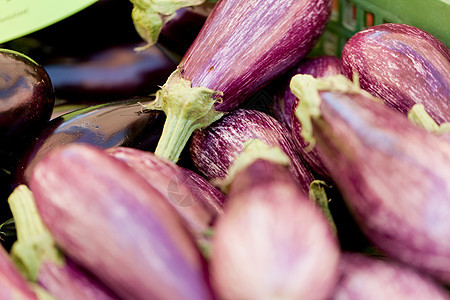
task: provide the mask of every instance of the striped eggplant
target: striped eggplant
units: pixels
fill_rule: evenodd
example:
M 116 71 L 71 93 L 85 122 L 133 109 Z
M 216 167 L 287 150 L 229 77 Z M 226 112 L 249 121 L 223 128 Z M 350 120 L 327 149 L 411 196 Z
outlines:
M 299 188 L 288 167 L 289 159 L 280 149 L 272 148 L 260 141 L 254 141 L 248 145 L 232 167 L 236 171 L 228 177 L 229 190 L 228 197 L 224 207 L 224 214 L 220 216 L 214 229 L 213 242 L 213 252 L 210 262 L 212 282 L 215 291 L 220 299 L 328 299 L 335 285 L 337 278 L 337 269 L 340 253 L 338 242 L 327 221 L 319 210 Z
M 258 139 L 263 141 L 270 146 L 278 146 L 291 160 L 291 164 L 290 168 L 299 185 L 306 194 L 308 194 L 310 184 L 314 179 L 313 175 L 311 171 L 304 160 L 295 149 L 290 132 L 274 118 L 262 112 L 254 110 L 237 109 L 227 114 L 221 119 L 205 128 L 194 133 L 191 140 L 190 149 L 191 159 L 196 168 L 209 180 L 214 183 L 226 178 L 230 167 L 238 156 L 244 149 L 245 143 L 250 140 Z
M 380 99 L 375 98 L 342 75 L 318 79 L 305 75 L 295 75 L 291 82 L 291 89 L 301 100 L 296 115 L 302 123 L 302 134 L 316 147 L 331 176 L 337 185 L 363 231 L 371 241 L 387 255 L 434 276 L 446 284 L 450 282 L 450 218 L 450 143 L 425 130 L 416 126 L 400 113 L 387 107 Z
M 113 147 L 105 150 L 106 153 L 125 162 L 137 172 L 145 178 L 147 182 L 165 196 L 168 202 L 172 204 L 186 222 L 194 235 L 198 240 L 202 240 L 217 216 L 222 213 L 222 207 L 225 197 L 223 193 L 213 186 L 204 178 L 191 170 L 182 167 L 166 159 L 157 157 L 153 153 L 128 147 Z
M 64 253 L 78 264 L 94 275 L 122 299 L 212 299 L 203 258 L 184 222 L 162 194 L 124 162 L 105 153 L 102 149 L 87 144 L 72 144 L 56 148 L 37 164 L 33 170 L 30 185 L 39 212 L 44 223 Z
M 222 0 L 217 3 L 194 42 L 182 59 L 177 68 L 158 92 L 156 101 L 147 108 L 152 109 L 162 109 L 167 117 L 162 135 L 155 152 L 159 156 L 165 157 L 176 162 L 182 150 L 195 130 L 205 127 L 222 117 L 224 113 L 235 108 L 249 96 L 273 79 L 291 68 L 307 55 L 321 35 L 331 14 L 331 0 Z
M 433 119 L 439 124 L 450 121 L 450 51 L 442 42 L 430 34 L 418 28 L 403 24 L 388 23 L 371 27 L 356 34 L 347 41 L 342 52 L 342 60 L 344 71 L 350 79 L 354 73 L 358 75 L 361 87 L 377 97 L 384 99 L 388 106 L 405 114 L 417 103 L 422 103 Z
M 57 299 L 74 300 L 84 299 L 87 300 L 118 300 L 119 298 L 113 295 L 110 290 L 84 271 L 79 266 L 69 259 L 65 257 L 56 244 L 53 238 L 43 223 L 37 210 L 32 193 L 26 185 L 20 185 L 13 191 L 8 200 L 14 219 L 17 232 L 17 240 L 13 245 L 11 251 L 11 257 L 23 274 L 29 281 L 37 283 L 41 286 Z
M 359 253 L 343 253 L 340 258 L 339 267 L 340 278 L 333 293 L 332 300 L 356 300 L 363 299 L 367 300 L 390 299 L 402 300 L 413 299 L 425 299 L 446 300 L 450 299 L 450 294 L 441 286 L 427 276 L 394 261 L 367 256 Z

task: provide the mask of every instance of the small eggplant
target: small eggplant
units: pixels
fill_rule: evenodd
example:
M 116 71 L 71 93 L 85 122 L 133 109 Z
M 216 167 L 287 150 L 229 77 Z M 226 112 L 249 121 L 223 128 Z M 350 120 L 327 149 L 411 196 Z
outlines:
M 354 73 L 359 77 L 360 86 L 375 96 L 385 100 L 388 106 L 405 114 L 417 103 L 422 103 L 432 118 L 439 124 L 450 121 L 450 51 L 442 42 L 430 34 L 413 26 L 403 24 L 388 23 L 377 25 L 357 33 L 348 40 L 343 49 L 342 56 L 342 61 L 345 73 L 351 79 Z
M 29 281 L 37 283 L 41 286 L 57 299 L 74 300 L 84 299 L 87 300 L 116 300 L 120 299 L 89 274 L 85 272 L 79 266 L 69 259 L 60 251 L 53 238 L 43 223 L 37 210 L 32 193 L 26 185 L 20 185 L 13 192 L 8 200 L 14 219 L 17 232 L 17 240 L 13 245 L 11 251 L 11 257 L 23 274 Z
M 49 151 L 58 146 L 71 143 L 85 143 L 95 145 L 101 148 L 106 148 L 118 146 L 128 146 L 151 151 L 155 147 L 162 130 L 164 115 L 157 111 L 142 112 L 142 106 L 154 99 L 150 98 L 137 98 L 121 101 L 112 102 L 83 108 L 63 115 L 51 120 L 32 146 L 22 157 L 16 158 L 19 162 L 14 174 L 14 184 L 27 184 L 34 165 L 44 157 Z
M 44 66 L 52 81 L 57 97 L 72 102 L 100 102 L 116 100 L 140 96 L 146 96 L 157 91 L 159 87 L 176 66 L 176 62 L 163 53 L 158 47 L 154 46 L 139 52 L 134 50 L 138 44 L 132 43 L 108 48 L 83 57 L 61 57 L 54 60 Z
M 291 160 L 291 164 L 290 169 L 304 192 L 308 195 L 309 186 L 314 179 L 313 174 L 303 159 L 295 149 L 290 132 L 274 118 L 262 112 L 254 110 L 237 109 L 229 113 L 219 120 L 207 127 L 194 133 L 191 140 L 190 150 L 191 158 L 195 166 L 207 179 L 215 184 L 219 181 L 225 179 L 231 166 L 237 157 L 244 149 L 245 143 L 251 140 L 259 139 L 271 146 L 278 146 Z
M 450 297 L 443 287 L 427 276 L 418 272 L 415 270 L 391 260 L 382 259 L 371 257 L 358 253 L 342 253 L 339 265 L 340 278 L 337 284 L 333 296 L 329 299 L 338 300 L 358 300 L 362 299 L 367 300 L 392 299 L 400 300 L 415 299 L 420 299 L 449 300 Z
M 188 169 L 182 167 L 168 160 L 156 157 L 153 153 L 128 147 L 114 147 L 104 150 L 108 154 L 125 162 L 137 172 L 145 178 L 147 182 L 165 196 L 167 201 L 177 210 L 186 222 L 195 237 L 201 241 L 205 236 L 217 216 L 222 213 L 222 206 L 225 199 L 225 195 L 198 174 Z
M 44 223 L 64 253 L 82 267 L 94 275 L 122 299 L 144 300 L 151 299 L 212 299 L 207 277 L 205 262 L 184 222 L 162 194 L 124 162 L 105 153 L 102 149 L 87 144 L 70 144 L 54 150 L 38 163 L 33 170 L 30 185 L 38 210 Z
M 340 253 L 338 242 L 327 221 L 317 207 L 299 188 L 288 167 L 289 158 L 279 149 L 276 154 L 271 147 L 260 147 L 261 141 L 255 141 L 249 144 L 232 168 L 236 170 L 229 180 L 229 192 L 223 215 L 219 216 L 213 234 L 213 252 L 210 262 L 212 284 L 220 299 L 328 299 L 337 281 L 337 269 Z M 251 158 L 249 162 L 244 156 L 248 153 Z M 252 153 L 245 152 L 253 147 Z
M 431 275 L 445 283 L 450 283 L 450 211 L 450 143 L 429 132 L 413 124 L 398 111 L 392 110 L 342 75 L 317 79 L 307 75 L 297 75 L 292 78 L 291 89 L 301 100 L 296 114 L 302 123 L 302 134 L 319 152 L 321 158 L 363 231 L 373 244 L 389 256 Z
M 247 97 L 261 88 L 271 80 L 287 71 L 307 55 L 323 32 L 331 13 L 332 0 L 224 0 L 217 3 L 194 42 L 182 59 L 178 67 L 169 77 L 157 94 L 157 100 L 147 108 L 163 109 L 167 117 L 162 135 L 155 151 L 156 155 L 176 161 L 194 131 L 207 126 L 222 117 L 224 113 L 238 107 Z

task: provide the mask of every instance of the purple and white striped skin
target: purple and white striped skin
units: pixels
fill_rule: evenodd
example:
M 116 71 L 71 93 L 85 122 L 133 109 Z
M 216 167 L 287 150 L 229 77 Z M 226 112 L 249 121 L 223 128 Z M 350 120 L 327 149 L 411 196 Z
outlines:
M 357 253 L 342 253 L 339 265 L 340 277 L 332 297 L 329 299 L 336 300 L 371 300 L 388 299 L 405 300 L 422 299 L 445 300 L 450 299 L 450 295 L 444 288 L 424 274 L 420 273 L 415 270 L 391 260 L 384 260 Z
M 204 261 L 183 221 L 161 193 L 147 183 L 147 181 L 124 162 L 107 154 L 102 150 L 89 145 L 79 144 L 71 144 L 56 149 L 38 163 L 33 170 L 30 186 L 43 221 L 64 253 L 107 285 L 122 299 L 212 299 L 207 278 Z
M 292 124 L 292 120 L 296 121 L 292 116 L 293 107 L 297 97 L 293 95 L 289 87 L 290 78 L 297 74 L 307 74 L 311 75 L 315 78 L 340 74 L 343 74 L 342 62 L 339 57 L 324 55 L 325 56 L 309 57 L 304 59 L 290 72 L 284 76 L 283 85 L 279 87 L 274 95 L 274 99 L 272 108 L 272 115 L 283 125 L 289 129 L 291 129 Z
M 337 269 L 340 253 L 338 242 L 323 214 L 298 187 L 287 166 L 262 159 L 258 159 L 237 173 L 231 183 L 224 214 L 218 218 L 213 237 L 213 254 L 210 260 L 210 267 L 213 287 L 220 299 L 328 299 L 337 281 Z
M 284 153 L 291 159 L 291 164 L 290 169 L 304 193 L 308 194 L 310 184 L 315 178 L 306 163 L 296 150 L 289 130 L 284 127 L 274 118 L 262 112 L 253 110 L 238 109 L 225 115 L 222 119 L 199 131 L 195 132 L 191 140 L 190 153 L 193 162 L 196 167 L 209 181 L 214 183 L 226 178 L 229 168 L 244 149 L 245 143 L 251 139 L 258 139 L 263 141 L 270 146 L 279 146 Z
M 23 276 L 21 275 L 9 256 L 7 251 L 2 247 L 0 247 L 0 299 L 5 300 L 14 300 L 18 299 L 23 300 L 38 300 L 38 299 Z
M 321 158 L 363 231 L 373 244 L 390 256 L 434 276 L 445 283 L 450 283 L 450 202 L 450 143 L 416 126 L 400 113 L 389 108 L 362 90 L 357 88 L 346 78 L 342 77 L 350 87 L 350 91 L 335 91 L 324 87 L 318 92 L 317 115 L 311 117 L 312 133 Z M 298 75 L 292 78 L 291 84 L 294 94 L 298 94 L 298 88 L 305 79 Z M 309 98 L 302 98 L 302 101 L 310 101 L 315 98 L 310 89 Z M 337 81 L 330 86 L 337 87 Z M 323 78 L 322 86 L 326 83 Z
M 313 47 L 323 32 L 331 14 L 332 0 L 221 0 L 215 6 L 195 40 L 180 62 L 177 68 L 158 92 L 155 103 L 147 107 L 151 109 L 162 109 L 167 117 L 162 135 L 155 151 L 156 155 L 168 158 L 175 162 L 194 131 L 205 127 L 222 117 L 224 113 L 234 109 L 253 93 L 257 91 L 273 79 L 296 65 Z
M 196 237 L 202 238 L 217 216 L 223 212 L 222 207 L 225 198 L 224 194 L 197 173 L 181 167 L 166 159 L 156 157 L 153 153 L 132 148 L 126 147 L 115 147 L 104 150 L 108 154 L 125 162 L 146 179 L 148 183 L 165 196 L 167 201 L 178 211 Z
M 384 99 L 388 106 L 405 114 L 417 103 L 422 103 L 433 119 L 439 124 L 450 121 L 450 51 L 443 43 L 429 33 L 415 27 L 403 24 L 388 23 L 375 26 L 357 33 L 346 42 L 342 54 L 342 60 L 344 71 L 348 77 L 352 78 L 354 71 L 359 75 L 360 86 L 375 96 Z

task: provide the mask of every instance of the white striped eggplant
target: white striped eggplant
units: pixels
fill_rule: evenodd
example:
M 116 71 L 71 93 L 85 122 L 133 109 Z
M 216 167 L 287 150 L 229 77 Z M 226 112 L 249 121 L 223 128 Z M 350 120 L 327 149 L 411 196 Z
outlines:
M 217 215 L 222 214 L 222 207 L 225 197 L 223 193 L 198 174 L 188 169 L 182 167 L 166 159 L 157 157 L 153 153 L 128 147 L 114 147 L 105 150 L 106 153 L 125 162 L 137 172 L 145 178 L 147 182 L 165 196 L 167 201 L 177 210 L 186 222 L 195 237 L 200 241 L 204 240 Z
M 191 159 L 196 168 L 210 181 L 215 183 L 226 178 L 230 167 L 238 156 L 244 149 L 246 141 L 257 139 L 262 140 L 270 146 L 278 146 L 291 160 L 291 164 L 290 168 L 299 185 L 306 194 L 308 194 L 310 183 L 314 180 L 314 176 L 304 160 L 295 149 L 290 132 L 274 118 L 262 112 L 254 110 L 237 109 L 229 113 L 219 120 L 207 127 L 194 133 L 191 140 L 190 149 Z
M 439 124 L 450 121 L 450 51 L 442 42 L 430 34 L 418 28 L 403 24 L 388 23 L 374 26 L 357 33 L 348 40 L 342 51 L 342 61 L 345 73 L 350 79 L 355 72 L 359 77 L 361 87 L 377 97 L 384 99 L 388 106 L 405 114 L 417 103 L 422 103 L 433 119 Z
M 289 159 L 279 148 L 271 148 L 260 141 L 252 141 L 232 167 L 236 171 L 228 177 L 229 190 L 228 197 L 224 207 L 224 214 L 218 217 L 213 236 L 213 252 L 210 262 L 211 276 L 214 289 L 220 299 L 328 299 L 337 281 L 337 269 L 340 251 L 336 237 L 322 213 L 316 206 L 299 188 L 288 167 Z
M 79 144 L 71 144 L 55 149 L 39 162 L 33 170 L 30 185 L 39 212 L 44 223 L 64 253 L 95 276 L 122 299 L 212 299 L 208 282 L 204 260 L 184 222 L 162 194 L 124 162 L 107 154 L 101 149 L 91 145 Z
M 361 299 L 368 300 L 391 299 L 401 300 L 416 299 L 425 299 L 446 300 L 450 299 L 450 295 L 443 287 L 427 276 L 408 267 L 388 259 L 382 259 L 368 256 L 358 253 L 342 253 L 339 265 L 339 269 L 340 277 L 332 297 L 329 299 L 336 300 L 357 300 Z
M 374 244 L 389 256 L 394 258 L 432 275 L 445 283 L 450 283 L 450 211 L 450 143 L 411 123 L 403 114 L 391 109 L 354 84 L 343 75 L 318 79 L 305 75 L 295 75 L 291 82 L 291 89 L 301 100 L 296 114 L 302 123 L 302 134 L 316 147 L 325 165 L 363 231 Z
M 193 131 L 207 126 L 222 117 L 224 113 L 235 108 L 249 96 L 277 76 L 287 71 L 300 61 L 312 48 L 322 33 L 331 13 L 331 0 L 222 0 L 217 3 L 194 42 L 182 59 L 178 67 L 158 92 L 156 102 L 148 106 L 149 109 L 163 109 L 167 117 L 163 132 L 155 152 L 159 156 L 165 157 L 176 162 Z
M 13 191 L 8 200 L 14 219 L 17 232 L 17 240 L 13 245 L 10 252 L 13 260 L 22 273 L 29 281 L 34 282 L 42 287 L 57 299 L 74 300 L 84 299 L 87 300 L 118 300 L 119 298 L 97 280 L 83 270 L 76 264 L 61 252 L 50 233 L 42 222 L 36 207 L 32 193 L 26 185 L 20 185 Z

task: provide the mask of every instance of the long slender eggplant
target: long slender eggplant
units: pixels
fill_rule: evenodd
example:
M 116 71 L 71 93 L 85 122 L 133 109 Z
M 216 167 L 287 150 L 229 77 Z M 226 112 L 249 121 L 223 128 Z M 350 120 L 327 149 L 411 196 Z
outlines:
M 179 215 L 160 192 L 153 187 L 140 175 L 124 162 L 105 153 L 102 149 L 87 144 L 70 144 L 54 150 L 35 166 L 30 183 L 37 207 L 43 221 L 64 253 L 99 279 L 122 299 L 144 300 L 151 299 L 212 299 L 207 279 L 206 267 L 202 256 L 185 224 Z
M 138 98 L 102 104 L 88 107 L 71 112 L 51 120 L 33 145 L 23 157 L 16 158 L 19 162 L 14 175 L 14 184 L 27 184 L 30 177 L 31 171 L 36 163 L 46 156 L 49 151 L 61 145 L 72 143 L 86 143 L 95 145 L 102 148 L 106 148 L 118 146 L 127 146 L 152 151 L 155 147 L 162 130 L 165 115 L 157 111 L 142 113 L 142 106 L 154 99 L 150 98 Z
M 228 197 L 224 207 L 224 214 L 220 216 L 214 229 L 213 242 L 213 254 L 210 260 L 212 283 L 220 299 L 328 299 L 337 280 L 337 269 L 340 253 L 338 242 L 327 221 L 319 210 L 299 188 L 288 167 L 289 159 L 280 149 L 276 152 L 261 141 L 250 143 L 232 167 L 235 171 L 228 181 L 229 185 Z M 244 157 L 249 155 L 250 159 Z
M 142 51 L 134 51 L 139 43 L 130 43 L 101 50 L 84 57 L 77 56 L 71 57 L 60 57 L 43 66 L 51 78 L 57 97 L 72 102 L 88 101 L 93 102 L 111 101 L 139 96 L 146 96 L 157 91 L 159 86 L 163 84 L 165 80 L 176 66 L 176 62 L 163 53 L 158 47 L 154 46 Z
M 366 235 L 377 247 L 389 256 L 401 261 L 433 276 L 445 283 L 450 283 L 450 218 L 450 143 L 416 126 L 399 112 L 392 110 L 342 75 L 318 79 L 305 75 L 295 75 L 291 82 L 291 89 L 301 100 L 296 114 L 302 123 L 302 134 L 316 147 L 324 163 L 341 192 L 347 204 Z
M 191 140 L 190 149 L 191 159 L 198 170 L 209 180 L 213 183 L 225 179 L 228 173 L 230 167 L 238 156 L 244 149 L 246 141 L 257 139 L 261 140 L 271 146 L 278 146 L 288 155 L 291 160 L 291 164 L 290 168 L 296 179 L 304 192 L 308 195 L 309 186 L 314 179 L 314 176 L 304 160 L 295 149 L 290 132 L 275 119 L 265 113 L 254 110 L 237 109 L 227 114 L 221 119 L 207 127 L 194 133 Z
M 449 300 L 450 296 L 443 287 L 429 277 L 406 266 L 390 260 L 383 260 L 378 258 L 366 256 L 358 253 L 342 253 L 339 265 L 340 278 L 337 284 L 333 296 L 329 299 L 342 300 L 354 300 L 363 299 L 367 300 L 388 299 L 396 299 L 400 300 L 413 299 L 432 299 Z
M 277 76 L 285 72 L 301 60 L 312 48 L 322 33 L 331 14 L 331 0 L 289 0 L 285 1 L 265 0 L 224 0 L 217 3 L 196 39 L 177 67 L 158 92 L 156 102 L 148 106 L 149 109 L 162 109 L 167 117 L 163 132 L 155 152 L 159 156 L 165 157 L 176 162 L 180 154 L 194 131 L 207 126 L 222 117 L 224 113 L 235 108 L 249 96 Z
M 119 298 L 89 274 L 88 274 L 72 261 L 66 257 L 59 248 L 48 230 L 43 223 L 37 210 L 32 193 L 26 185 L 20 185 L 13 192 L 8 200 L 14 219 L 17 232 L 17 240 L 14 244 L 11 250 L 11 256 L 17 267 L 21 270 L 23 275 L 31 282 L 35 282 L 41 286 L 57 299 L 76 300 L 83 299 L 90 300 L 114 300 Z
M 167 201 L 173 205 L 187 223 L 194 236 L 200 241 L 204 240 L 217 215 L 222 214 L 222 208 L 225 197 L 223 193 L 213 186 L 205 179 L 196 173 L 188 169 L 182 167 L 168 160 L 156 157 L 153 153 L 128 147 L 114 147 L 105 150 L 107 154 L 115 157 L 125 162 L 137 172 L 141 175 L 156 189 L 165 196 Z
M 342 61 L 345 72 L 350 79 L 355 72 L 359 78 L 361 87 L 377 97 L 384 99 L 388 106 L 405 114 L 417 103 L 422 103 L 433 119 L 439 124 L 450 121 L 450 51 L 442 42 L 427 32 L 412 26 L 403 24 L 388 23 L 375 26 L 357 33 L 348 40 L 343 49 L 342 56 Z

